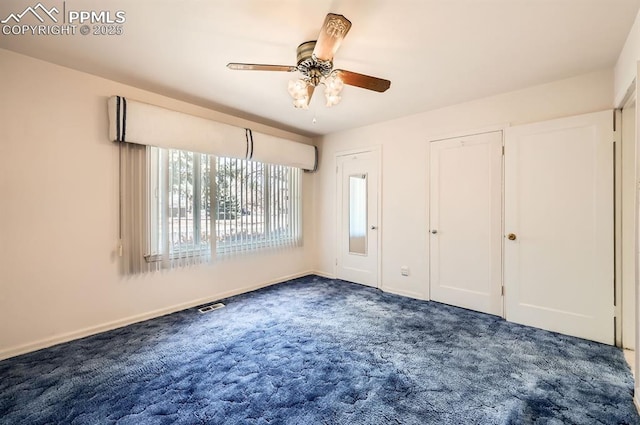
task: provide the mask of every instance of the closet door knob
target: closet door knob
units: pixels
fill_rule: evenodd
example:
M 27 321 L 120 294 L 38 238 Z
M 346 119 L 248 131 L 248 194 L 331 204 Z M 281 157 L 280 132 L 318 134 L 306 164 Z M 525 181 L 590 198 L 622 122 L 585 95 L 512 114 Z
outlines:
M 432 235 L 433 234 L 437 234 L 438 231 L 434 229 L 435 230 L 431 230 Z
M 513 241 L 517 239 L 516 235 L 513 233 L 509 233 L 507 236 L 508 240 L 509 240 Z

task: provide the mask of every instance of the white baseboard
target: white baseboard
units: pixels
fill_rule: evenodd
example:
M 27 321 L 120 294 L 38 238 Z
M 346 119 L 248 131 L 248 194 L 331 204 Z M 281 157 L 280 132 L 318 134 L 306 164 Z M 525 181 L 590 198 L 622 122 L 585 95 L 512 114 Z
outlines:
M 420 300 L 427 301 L 429 300 L 426 295 L 418 292 L 401 290 L 389 287 L 382 285 L 379 289 L 384 292 L 391 293 L 393 294 Z M 323 277 L 331 279 L 336 279 L 336 276 L 332 274 L 316 270 L 311 273 L 312 274 Z
M 427 299 L 424 294 L 423 294 L 416 292 L 396 289 L 394 288 L 384 286 L 380 288 L 382 291 L 402 296 L 416 299 L 425 301 Z
M 334 279 L 336 278 L 334 274 L 318 271 L 313 271 L 312 274 L 330 279 Z
M 228 291 L 209 297 L 202 298 L 160 309 L 114 321 L 58 335 L 30 343 L 18 346 L 0 350 L 0 361 L 9 358 L 46 348 L 63 343 L 93 335 L 123 327 L 132 324 L 144 321 L 173 313 L 200 305 L 248 292 L 308 275 L 317 274 L 312 271 L 307 271 L 278 278 L 255 285 Z

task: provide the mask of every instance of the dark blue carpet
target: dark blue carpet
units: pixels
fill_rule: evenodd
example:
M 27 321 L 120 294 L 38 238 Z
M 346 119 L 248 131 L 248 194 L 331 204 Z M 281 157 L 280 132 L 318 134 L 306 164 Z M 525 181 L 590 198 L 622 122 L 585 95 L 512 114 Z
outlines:
M 225 300 L 227 308 L 204 314 L 192 309 L 0 362 L 0 424 L 10 424 L 370 424 L 640 424 L 632 401 L 633 381 L 620 349 L 509 323 L 498 318 L 432 302 L 424 302 L 383 293 L 367 287 L 311 276 Z

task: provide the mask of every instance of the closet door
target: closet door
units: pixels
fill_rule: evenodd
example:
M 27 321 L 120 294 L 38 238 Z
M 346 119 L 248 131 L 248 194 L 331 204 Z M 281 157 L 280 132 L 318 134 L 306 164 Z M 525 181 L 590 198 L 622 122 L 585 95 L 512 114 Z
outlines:
M 502 315 L 503 308 L 501 290 L 502 231 L 501 227 L 502 207 L 502 132 L 493 132 L 431 142 L 430 147 L 430 291 L 432 300 L 496 315 Z
M 504 273 L 506 318 L 511 321 L 609 344 L 614 343 L 614 323 L 613 174 L 613 135 L 611 110 L 573 117 L 508 128 L 505 133 L 505 204 Z

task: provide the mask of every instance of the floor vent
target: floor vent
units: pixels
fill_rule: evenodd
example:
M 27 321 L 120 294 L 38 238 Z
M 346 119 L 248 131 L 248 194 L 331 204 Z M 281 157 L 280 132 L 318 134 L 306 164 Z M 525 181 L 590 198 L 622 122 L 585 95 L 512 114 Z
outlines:
M 201 313 L 205 313 L 220 309 L 225 307 L 226 306 L 222 303 L 215 303 L 198 309 L 199 312 Z

